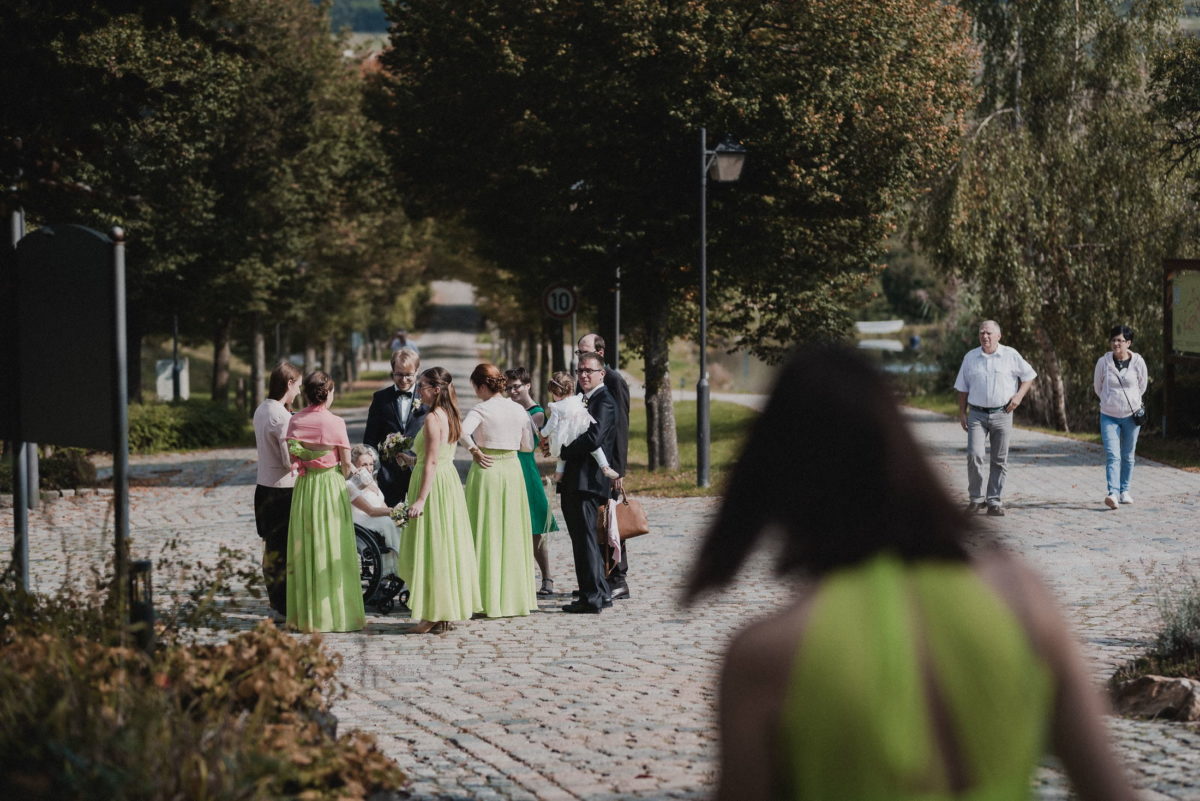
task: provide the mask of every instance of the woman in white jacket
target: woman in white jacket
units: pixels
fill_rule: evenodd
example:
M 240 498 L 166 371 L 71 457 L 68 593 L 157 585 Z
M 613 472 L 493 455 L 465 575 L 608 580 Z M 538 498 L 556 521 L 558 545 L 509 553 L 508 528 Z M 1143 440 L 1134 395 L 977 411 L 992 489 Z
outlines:
M 1140 422 L 1134 415 L 1143 408 L 1142 398 L 1148 386 L 1147 364 L 1140 355 L 1130 350 L 1135 333 L 1129 326 L 1119 325 L 1112 328 L 1110 335 L 1111 352 L 1099 357 L 1094 372 L 1094 391 L 1100 399 L 1100 429 L 1106 456 L 1107 493 L 1104 502 L 1109 509 L 1118 509 L 1118 503 L 1126 504 L 1134 502 L 1129 492 Z

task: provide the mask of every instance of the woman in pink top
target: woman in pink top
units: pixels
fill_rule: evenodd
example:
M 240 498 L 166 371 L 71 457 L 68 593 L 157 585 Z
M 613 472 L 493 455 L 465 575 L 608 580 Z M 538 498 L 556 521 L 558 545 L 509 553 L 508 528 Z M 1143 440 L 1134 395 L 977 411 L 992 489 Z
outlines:
M 299 473 L 293 494 L 288 533 L 287 623 L 302 631 L 355 631 L 366 624 L 352 516 L 344 478 L 351 472 L 350 449 L 345 422 L 328 410 L 334 398 L 334 383 L 328 375 L 318 370 L 304 377 L 303 391 L 308 407 L 291 417 L 286 433 L 294 471 Z

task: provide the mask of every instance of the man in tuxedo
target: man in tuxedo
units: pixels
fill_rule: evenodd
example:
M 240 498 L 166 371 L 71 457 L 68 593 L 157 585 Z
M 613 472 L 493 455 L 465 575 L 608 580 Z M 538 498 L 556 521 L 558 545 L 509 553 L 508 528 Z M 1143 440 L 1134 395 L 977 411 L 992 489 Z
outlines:
M 419 372 L 419 356 L 413 350 L 401 349 L 393 352 L 391 359 L 393 386 L 382 389 L 373 394 L 362 442 L 378 449 L 384 438 L 395 431 L 407 437 L 415 437 L 423 426 L 427 410 L 414 395 L 413 389 Z M 377 481 L 387 504 L 393 506 L 405 500 L 416 455 L 410 450 L 398 455 L 395 461 L 380 458 Z
M 630 388 L 615 366 L 606 366 L 603 383 L 616 403 L 618 415 L 616 423 L 615 444 L 613 451 L 605 451 L 611 467 L 622 477 L 626 474 L 627 464 L 630 401 Z M 626 576 L 628 568 L 627 547 L 623 547 L 621 561 L 612 566 L 607 575 L 613 599 L 628 599 L 630 595 Z M 587 333 L 578 340 L 576 356 L 593 352 L 603 360 L 605 355 L 605 341 L 597 334 Z M 622 479 L 613 482 L 613 498 L 622 490 Z
M 562 447 L 560 457 L 565 460 L 565 470 L 557 486 L 561 496 L 561 507 L 571 540 L 579 592 L 578 599 L 561 608 L 568 613 L 597 613 L 611 604 L 611 592 L 605 576 L 604 561 L 596 536 L 596 522 L 598 505 L 607 501 L 612 491 L 612 486 L 590 453 L 598 447 L 603 449 L 606 455 L 616 453 L 616 431 L 620 417 L 618 404 L 604 385 L 605 368 L 601 356 L 586 351 L 579 356 L 576 372 L 585 405 L 594 421 L 585 433 Z

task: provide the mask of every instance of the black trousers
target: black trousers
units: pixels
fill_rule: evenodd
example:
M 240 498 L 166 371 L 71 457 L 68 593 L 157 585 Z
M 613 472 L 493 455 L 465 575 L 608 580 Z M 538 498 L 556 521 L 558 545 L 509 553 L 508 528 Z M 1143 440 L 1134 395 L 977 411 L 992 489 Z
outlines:
M 286 615 L 286 560 L 290 511 L 293 489 L 256 485 L 254 504 L 257 533 L 264 540 L 263 573 L 271 609 Z
M 571 540 L 577 580 L 580 593 L 580 601 L 599 609 L 612 596 L 605 577 L 604 559 L 596 538 L 597 504 L 604 499 L 589 493 L 564 490 L 561 495 L 561 507 Z

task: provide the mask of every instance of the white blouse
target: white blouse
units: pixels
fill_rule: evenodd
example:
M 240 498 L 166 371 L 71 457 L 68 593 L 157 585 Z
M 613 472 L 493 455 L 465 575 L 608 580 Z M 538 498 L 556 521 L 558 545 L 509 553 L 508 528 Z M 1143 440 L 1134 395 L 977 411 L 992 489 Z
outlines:
M 476 404 L 463 418 L 461 443 L 468 448 L 472 441 L 479 447 L 500 450 L 532 451 L 534 446 L 534 434 L 532 420 L 528 413 L 520 404 L 502 395 L 496 396 Z

